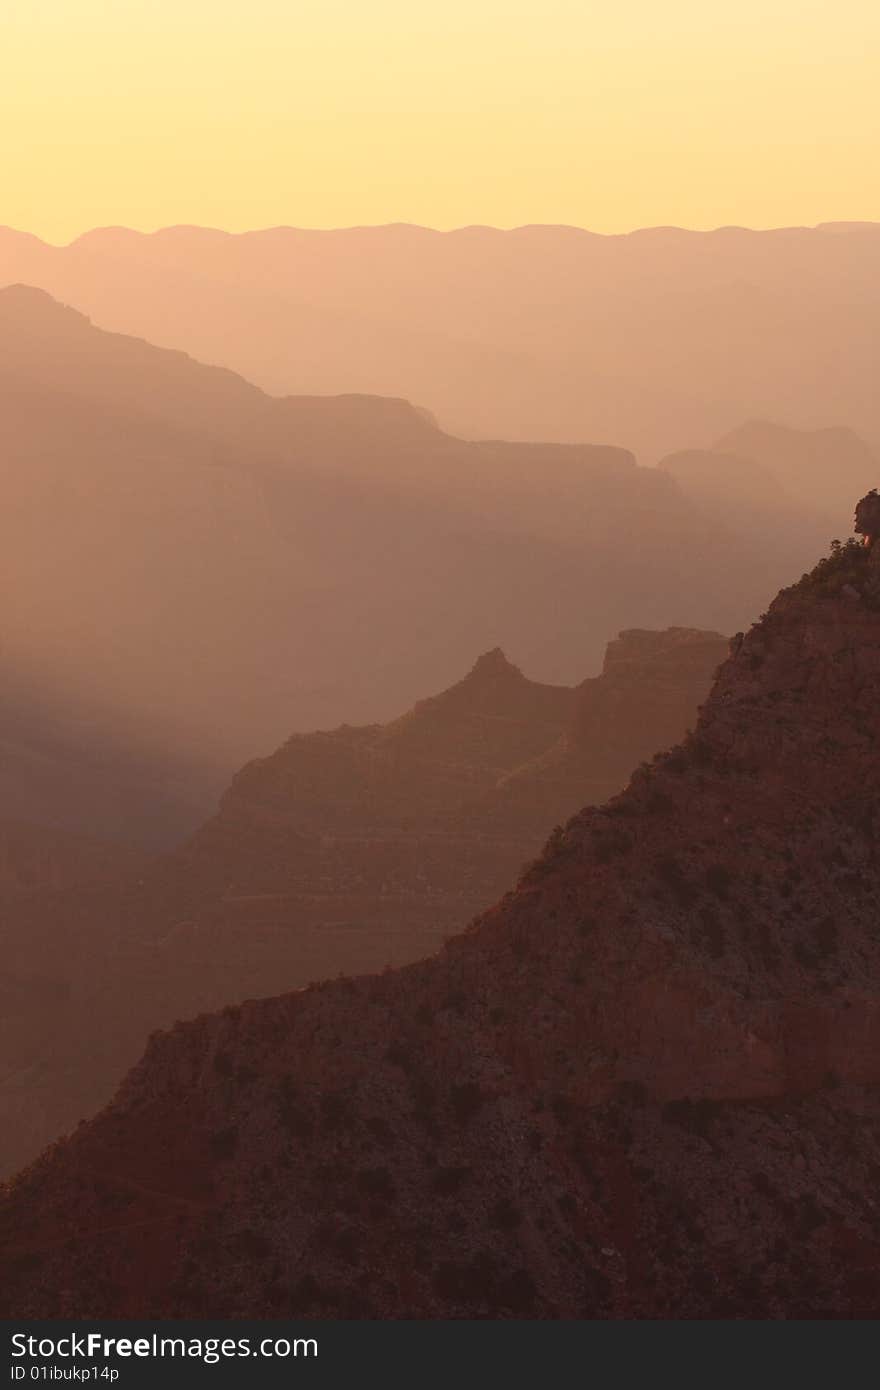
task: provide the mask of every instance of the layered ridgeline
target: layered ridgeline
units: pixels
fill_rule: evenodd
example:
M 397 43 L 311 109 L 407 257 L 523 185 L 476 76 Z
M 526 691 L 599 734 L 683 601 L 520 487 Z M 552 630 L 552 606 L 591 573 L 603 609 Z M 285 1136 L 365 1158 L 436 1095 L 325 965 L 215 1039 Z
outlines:
M 851 498 L 872 487 L 880 470 L 880 454 L 853 431 L 845 428 L 796 429 L 762 421 L 753 421 L 724 435 L 711 449 L 682 449 L 660 460 L 660 469 L 673 477 L 685 495 L 701 510 L 713 527 L 732 527 L 755 536 L 778 537 L 796 528 L 806 536 L 815 535 L 818 528 L 843 535 L 848 528 Z
M 461 921 L 462 909 L 479 897 L 485 902 L 506 888 L 518 866 L 538 852 L 550 828 L 586 802 L 602 801 L 622 787 L 639 761 L 677 742 L 693 721 L 729 645 L 719 633 L 673 628 L 660 631 L 627 630 L 607 646 L 602 672 L 572 689 L 531 682 L 498 648 L 483 655 L 464 680 L 386 725 L 294 736 L 272 756 L 249 764 L 234 780 L 217 814 L 176 858 L 193 881 L 222 882 L 227 890 L 290 888 L 304 881 L 333 895 L 356 883 L 383 896 L 381 915 L 388 921 L 397 880 L 408 915 L 428 913 L 427 926 Z M 474 894 L 467 869 L 472 860 L 480 876 Z
M 479 803 L 478 812 L 482 824 L 518 825 L 538 833 L 556 821 L 568 818 L 586 804 L 600 804 L 624 786 L 636 764 L 675 744 L 692 725 L 697 708 L 705 696 L 729 645 L 718 633 L 682 628 L 672 628 L 660 631 L 635 629 L 622 632 L 606 649 L 602 673 L 578 686 L 572 717 L 561 737 L 542 754 L 505 775 Z
M 880 571 L 876 551 L 846 549 L 779 597 L 724 664 L 695 731 L 602 808 L 584 810 L 559 832 L 516 890 L 434 958 L 385 975 L 338 981 L 205 1017 L 156 1037 L 110 1107 L 10 1184 L 0 1210 L 5 1315 L 642 1316 L 876 1316 L 880 1302 L 880 944 L 876 935 L 880 901 Z
M 11 689 L 51 693 L 50 726 L 65 714 L 72 757 L 95 766 L 111 743 L 119 778 L 90 780 L 77 829 L 99 834 L 109 821 L 134 834 L 139 824 L 195 827 L 237 766 L 296 730 L 388 719 L 497 641 L 542 681 L 569 684 L 599 662 L 609 629 L 675 623 L 732 632 L 743 625 L 812 540 L 799 530 L 756 539 L 748 527 L 713 526 L 667 473 L 637 466 L 629 452 L 611 446 L 469 443 L 445 433 L 408 402 L 367 396 L 271 398 L 233 373 L 96 328 L 40 291 L 19 286 L 0 290 L 0 405 L 4 421 L 0 567 L 3 596 L 0 707 Z M 0 772 L 0 814 L 21 816 L 22 779 L 8 780 L 4 764 Z M 29 731 L 30 742 L 52 742 L 53 728 Z
M 363 392 L 407 397 L 427 405 L 452 431 L 485 437 L 613 440 L 651 459 L 686 445 L 703 445 L 748 418 L 779 419 L 806 429 L 845 422 L 873 441 L 880 440 L 880 417 L 873 366 L 877 341 L 880 225 L 839 223 L 759 231 L 730 226 L 706 233 L 666 227 L 604 237 L 571 227 L 531 226 L 508 231 L 473 226 L 446 233 L 402 225 L 325 231 L 278 228 L 236 236 L 198 227 L 173 227 L 148 235 L 121 228 L 96 229 L 66 247 L 53 247 L 18 232 L 0 231 L 0 280 L 37 284 L 94 316 L 100 326 L 138 335 L 233 368 L 271 392 Z
M 388 724 L 294 736 L 272 756 L 249 764 L 234 780 L 217 813 L 180 851 L 160 860 L 121 888 L 37 895 L 5 905 L 0 942 L 7 968 L 6 1019 L 0 1055 L 0 1173 L 10 1174 L 54 1138 L 106 1102 L 125 1070 L 137 1060 L 151 1031 L 198 1012 L 337 974 L 379 969 L 427 956 L 514 883 L 523 865 L 538 854 L 551 828 L 580 804 L 618 791 L 640 759 L 675 742 L 694 720 L 728 644 L 716 634 L 674 629 L 664 632 L 627 632 L 609 646 L 605 672 L 574 689 L 532 683 L 497 650 L 485 654 L 462 681 Z

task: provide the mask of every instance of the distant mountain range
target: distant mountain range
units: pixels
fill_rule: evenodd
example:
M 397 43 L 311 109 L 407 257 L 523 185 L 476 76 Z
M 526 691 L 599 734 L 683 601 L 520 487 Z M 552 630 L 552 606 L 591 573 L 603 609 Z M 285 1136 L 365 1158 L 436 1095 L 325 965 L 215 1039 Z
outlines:
M 779 532 L 798 524 L 808 528 L 821 517 L 830 525 L 838 524 L 841 535 L 849 534 L 851 517 L 842 496 L 855 497 L 875 486 L 880 472 L 880 455 L 850 429 L 838 427 L 812 431 L 798 431 L 768 422 L 751 421 L 718 440 L 711 450 L 679 450 L 660 461 L 660 469 L 671 474 L 688 497 L 723 521 L 746 529 Z
M 57 742 L 59 722 L 75 759 L 114 756 L 81 802 L 76 830 L 101 834 L 115 821 L 120 836 L 149 843 L 195 825 L 237 764 L 275 746 L 292 730 L 382 720 L 427 688 L 443 687 L 474 653 L 499 643 L 545 682 L 566 684 L 598 662 L 609 630 L 674 623 L 733 632 L 750 619 L 765 591 L 828 539 L 831 522 L 816 508 L 758 528 L 747 518 L 707 513 L 703 492 L 690 498 L 668 470 L 639 468 L 626 450 L 588 445 L 468 443 L 445 433 L 406 401 L 357 396 L 272 399 L 234 374 L 131 338 L 103 332 L 38 289 L 0 289 L 0 404 L 4 420 L 4 504 L 0 517 L 3 594 L 0 701 L 26 689 L 51 706 L 48 730 L 30 727 L 29 741 Z M 0 773 L 0 813 L 21 819 L 20 749 Z M 60 789 L 55 823 L 72 828 Z
M 93 862 L 23 859 L 23 845 L 0 834 L 0 891 L 5 843 L 21 875 L 26 862 L 55 891 L 7 894 L 0 922 L 0 950 L 6 963 L 5 1022 L 0 1048 L 0 1173 L 13 1171 L 53 1138 L 106 1100 L 122 1072 L 135 1061 L 151 1031 L 194 1013 L 337 974 L 373 970 L 426 956 L 514 884 L 525 863 L 537 856 L 551 828 L 588 799 L 603 799 L 624 785 L 637 762 L 679 738 L 695 716 L 728 643 L 717 634 L 675 629 L 664 632 L 627 632 L 609 646 L 604 673 L 572 689 L 532 683 L 497 650 L 485 654 L 462 681 L 388 724 L 294 736 L 273 755 L 250 764 L 235 777 L 215 817 L 175 853 L 128 870 L 108 854 L 118 882 L 102 888 Z
M 0 291 L 0 408 L 4 424 L 0 543 L 0 1171 L 11 1172 L 105 1102 L 154 1029 L 222 1008 L 155 1041 L 112 1105 L 0 1194 L 0 1310 L 16 1315 L 621 1316 L 871 1316 L 879 1304 L 876 923 L 878 551 L 839 546 L 743 636 L 769 594 L 850 529 L 854 500 L 880 481 L 870 348 L 876 335 L 878 227 L 845 225 L 771 233 L 674 231 L 601 239 L 560 227 L 434 234 L 410 227 L 229 237 L 196 229 L 95 233 L 64 249 L 0 231 Z M 658 467 L 640 467 L 627 447 L 566 442 L 587 435 L 657 451 Z
M 646 463 L 682 447 L 705 447 L 747 418 L 771 419 L 805 430 L 846 423 L 874 444 L 880 441 L 880 414 L 874 377 L 880 322 L 880 224 L 838 223 L 760 232 L 732 226 L 705 233 L 664 227 L 605 237 L 571 227 L 533 226 L 507 231 L 474 226 L 446 233 L 405 225 L 322 231 L 276 228 L 237 236 L 199 227 L 173 227 L 148 235 L 121 228 L 97 229 L 60 248 L 12 230 L 0 231 L 0 284 L 20 281 L 39 286 L 91 315 L 100 327 L 130 333 L 235 369 L 274 394 L 362 393 L 409 398 L 431 410 L 446 429 L 471 437 L 613 442 L 633 448 Z
M 561 827 L 516 889 L 434 957 L 397 971 L 325 982 L 299 992 L 231 1007 L 157 1035 L 108 1108 L 18 1177 L 0 1198 L 1 1310 L 6 1317 L 733 1318 L 875 1318 L 880 1307 L 880 1107 L 880 942 L 880 820 L 880 549 L 844 548 L 778 597 L 758 625 L 736 639 L 692 735 L 635 775 L 624 792 Z M 220 818 L 280 800 L 289 771 L 296 787 L 311 761 L 296 744 L 245 774 Z M 547 728 L 559 716 L 560 695 L 517 687 Z M 348 780 L 332 777 L 316 743 L 311 763 L 325 806 Z M 604 703 L 593 686 L 574 722 L 599 720 Z M 631 640 L 612 648 L 607 677 L 623 678 Z M 489 684 L 518 685 L 492 656 Z M 464 725 L 454 716 L 445 749 L 461 748 Z M 432 712 L 461 707 L 461 687 Z M 674 646 L 689 661 L 693 641 Z

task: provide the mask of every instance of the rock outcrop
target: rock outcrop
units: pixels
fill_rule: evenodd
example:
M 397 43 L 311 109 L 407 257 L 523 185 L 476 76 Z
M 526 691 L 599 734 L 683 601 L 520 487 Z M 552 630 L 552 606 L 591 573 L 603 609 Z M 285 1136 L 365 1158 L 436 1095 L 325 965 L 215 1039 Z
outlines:
M 434 958 L 388 974 L 333 982 L 202 1018 L 156 1037 L 107 1110 L 41 1159 L 7 1189 L 0 1210 L 5 1316 L 288 1315 L 403 1317 L 875 1317 L 880 1309 L 880 855 L 880 615 L 869 553 L 849 546 L 781 595 L 725 662 L 694 734 L 637 775 L 618 798 L 574 816 L 510 895 Z
M 608 645 L 601 674 L 585 681 L 577 688 L 572 719 L 560 739 L 538 758 L 505 776 L 479 806 L 488 823 L 531 826 L 536 834 L 551 824 L 568 818 L 584 805 L 601 803 L 624 786 L 636 764 L 677 743 L 694 722 L 697 713 L 728 650 L 728 640 L 717 633 L 685 628 L 659 630 L 627 629 Z
M 16 981 L 0 1043 L 0 1174 L 9 1174 L 65 1129 L 106 1101 L 124 1070 L 136 1061 L 151 1030 L 195 1013 L 333 976 L 403 964 L 428 955 L 506 890 L 540 850 L 551 827 L 579 806 L 619 790 L 640 758 L 675 742 L 693 721 L 727 645 L 718 635 L 674 629 L 666 633 L 625 633 L 608 651 L 626 650 L 628 661 L 574 689 L 531 682 L 496 649 L 483 655 L 463 680 L 388 724 L 296 735 L 271 756 L 251 763 L 235 777 L 217 813 L 186 845 L 114 890 L 45 894 L 6 907 L 0 937 L 10 977 Z
M 875 487 L 861 499 L 857 505 L 855 515 L 855 532 L 862 536 L 864 545 L 872 548 L 880 537 L 880 495 Z

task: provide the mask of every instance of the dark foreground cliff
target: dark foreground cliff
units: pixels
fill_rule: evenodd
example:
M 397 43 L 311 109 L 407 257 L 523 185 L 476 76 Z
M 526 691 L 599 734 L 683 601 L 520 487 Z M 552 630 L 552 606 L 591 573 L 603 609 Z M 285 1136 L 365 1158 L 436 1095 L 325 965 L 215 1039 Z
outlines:
M 601 809 L 584 810 L 559 832 L 516 890 L 435 958 L 394 973 L 318 985 L 296 994 L 228 1009 L 157 1036 L 111 1106 L 10 1185 L 0 1207 L 4 1315 L 287 1315 L 406 1317 L 870 1317 L 880 1313 L 880 617 L 876 564 L 848 551 L 778 598 L 722 669 L 695 733 Z
M 198 1013 L 337 976 L 419 961 L 501 896 L 541 849 L 550 828 L 587 802 L 600 801 L 622 788 L 639 760 L 676 742 L 693 723 L 728 644 L 719 634 L 677 629 L 623 633 L 609 645 L 604 672 L 573 689 L 531 682 L 497 650 L 483 655 L 464 679 L 388 724 L 295 735 L 271 756 L 251 763 L 234 779 L 217 813 L 187 844 L 114 888 L 88 884 L 73 892 L 55 870 L 56 888 L 3 902 L 3 827 L 0 823 L 0 956 L 5 962 L 0 1033 L 0 1178 L 13 1174 L 54 1139 L 108 1102 L 121 1078 L 140 1056 L 151 1032 Z M 49 866 L 37 863 L 45 883 Z

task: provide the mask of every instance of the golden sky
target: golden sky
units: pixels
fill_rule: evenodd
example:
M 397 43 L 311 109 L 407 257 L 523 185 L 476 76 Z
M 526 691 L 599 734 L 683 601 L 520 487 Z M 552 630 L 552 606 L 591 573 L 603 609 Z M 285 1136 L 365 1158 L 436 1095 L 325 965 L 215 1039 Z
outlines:
M 842 219 L 880 219 L 880 96 L 880 3 L 876 0 L 0 0 L 0 222 L 61 242 L 95 225 L 123 224 L 145 229 L 187 221 L 238 230 L 269 225 L 332 226 L 407 220 L 443 228 L 472 223 L 566 222 L 608 232 L 655 224 L 765 226 Z

